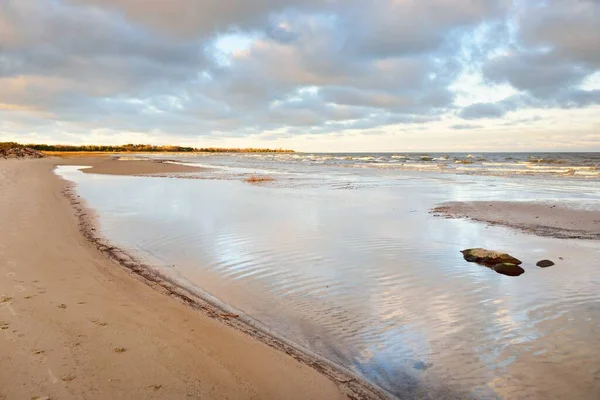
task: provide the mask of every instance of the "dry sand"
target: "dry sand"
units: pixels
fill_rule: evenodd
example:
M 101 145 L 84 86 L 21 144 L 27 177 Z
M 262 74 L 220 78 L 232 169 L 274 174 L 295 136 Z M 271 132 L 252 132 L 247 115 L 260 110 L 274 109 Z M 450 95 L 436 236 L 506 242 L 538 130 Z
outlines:
M 457 202 L 445 203 L 431 211 L 435 214 L 451 218 L 464 218 L 496 225 L 500 225 L 514 228 L 541 236 L 547 236 L 561 238 L 590 239 L 600 239 L 600 211 L 580 210 L 572 209 L 556 204 L 528 202 L 504 202 L 500 201 L 490 202 L 477 201 L 479 202 Z
M 89 240 L 80 226 L 85 210 L 76 211 L 65 194 L 66 183 L 52 172 L 54 165 L 67 163 L 85 165 L 104 163 L 102 159 L 74 160 L 0 160 L 0 359 L 0 399 L 48 398 L 53 399 L 181 399 L 185 398 L 230 399 L 337 399 L 350 398 L 375 398 L 375 394 L 362 387 L 356 380 L 315 363 L 313 368 L 306 365 L 311 359 L 266 339 L 260 341 L 234 326 L 236 318 L 224 316 L 208 306 L 195 303 L 155 279 L 146 279 L 106 256 L 108 250 Z

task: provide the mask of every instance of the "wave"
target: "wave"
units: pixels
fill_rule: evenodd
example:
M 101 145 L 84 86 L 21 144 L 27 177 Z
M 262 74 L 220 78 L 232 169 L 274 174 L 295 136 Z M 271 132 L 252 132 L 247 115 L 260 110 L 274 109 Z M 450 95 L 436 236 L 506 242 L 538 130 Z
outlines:
M 433 171 L 462 174 L 503 176 L 508 175 L 522 175 L 581 178 L 600 178 L 600 155 L 592 153 L 578 154 L 562 154 L 558 156 L 534 155 L 517 153 L 511 154 L 423 154 L 367 153 L 363 154 L 309 153 L 297 153 L 293 154 L 259 154 L 197 155 L 195 160 L 188 155 L 166 159 L 159 156 L 155 157 L 164 161 L 179 162 L 189 165 L 241 173 L 256 171 L 285 171 L 302 173 L 304 169 L 311 167 L 340 169 L 351 168 L 381 169 L 388 170 Z M 143 158 L 153 158 L 153 156 L 147 156 Z
M 535 163 L 554 164 L 564 164 L 568 163 L 568 161 L 559 159 L 547 159 L 541 158 L 537 159 L 533 156 L 529 158 L 529 161 Z

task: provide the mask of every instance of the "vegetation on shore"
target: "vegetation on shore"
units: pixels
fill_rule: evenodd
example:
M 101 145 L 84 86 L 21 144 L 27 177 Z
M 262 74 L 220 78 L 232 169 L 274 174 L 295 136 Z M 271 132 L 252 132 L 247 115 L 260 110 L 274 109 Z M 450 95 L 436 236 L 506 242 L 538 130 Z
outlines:
M 198 152 L 221 153 L 293 153 L 293 150 L 281 149 L 251 148 L 200 148 L 177 146 L 159 146 L 144 144 L 129 144 L 117 146 L 107 145 L 83 145 L 79 146 L 67 145 L 30 144 L 29 144 L 26 147 L 40 151 L 49 152 Z M 17 145 L 15 142 L 11 144 Z M 0 146 L 4 144 L 0 143 Z
M 45 157 L 43 153 L 33 149 L 29 147 L 24 146 L 14 142 L 0 142 L 0 158 L 40 158 Z
M 26 147 L 15 142 L 0 142 L 0 150 L 6 150 L 14 148 L 20 149 Z

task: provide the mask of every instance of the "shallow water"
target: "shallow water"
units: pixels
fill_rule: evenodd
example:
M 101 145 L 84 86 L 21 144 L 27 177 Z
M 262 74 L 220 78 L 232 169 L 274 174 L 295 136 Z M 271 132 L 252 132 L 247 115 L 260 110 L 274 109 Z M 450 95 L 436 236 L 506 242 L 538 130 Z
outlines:
M 358 373 L 401 398 L 598 398 L 600 391 L 600 245 L 596 241 L 565 240 L 538 237 L 499 227 L 489 227 L 475 222 L 434 218 L 428 211 L 440 202 L 467 200 L 560 200 L 574 207 L 600 209 L 600 187 L 577 179 L 505 178 L 432 173 L 389 174 L 378 170 L 361 171 L 331 168 L 311 173 L 297 170 L 289 171 L 271 184 L 259 186 L 235 180 L 177 179 L 84 174 L 72 167 L 59 167 L 57 173 L 77 183 L 77 190 L 99 214 L 102 233 L 119 246 L 129 249 L 171 274 L 229 304 L 286 337 Z M 460 250 L 470 247 L 484 247 L 507 251 L 524 261 L 525 274 L 517 278 L 500 275 L 489 269 L 463 261 Z M 536 268 L 535 262 L 543 258 L 553 259 L 558 265 L 546 269 Z

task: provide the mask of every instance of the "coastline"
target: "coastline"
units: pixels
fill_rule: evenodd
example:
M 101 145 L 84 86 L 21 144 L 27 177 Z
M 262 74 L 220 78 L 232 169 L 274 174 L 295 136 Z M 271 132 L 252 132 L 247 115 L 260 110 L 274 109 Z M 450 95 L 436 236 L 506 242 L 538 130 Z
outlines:
M 28 227 L 37 231 L 39 238 L 20 238 L 24 230 L 12 223 L 2 225 L 12 228 L 11 232 L 0 232 L 1 238 L 21 242 L 19 249 L 28 248 L 30 240 L 39 245 L 44 237 L 53 236 L 46 245 L 54 245 L 67 262 L 75 262 L 73 276 L 63 269 L 52 271 L 55 284 L 81 285 L 79 281 L 93 279 L 87 285 L 88 289 L 97 289 L 98 280 L 103 281 L 98 290 L 126 286 L 129 290 L 117 292 L 113 297 L 152 297 L 151 301 L 129 305 L 124 313 L 126 317 L 122 324 L 129 318 L 135 319 L 142 332 L 153 334 L 166 326 L 176 334 L 161 341 L 163 348 L 182 347 L 187 351 L 179 351 L 180 355 L 186 354 L 189 359 L 168 358 L 171 368 L 191 379 L 197 374 L 202 377 L 204 389 L 211 387 L 211 398 L 232 396 L 239 398 L 346 398 L 367 399 L 388 397 L 385 393 L 331 363 L 281 340 L 188 291 L 109 243 L 97 234 L 94 214 L 74 192 L 71 184 L 52 173 L 55 165 L 87 165 L 104 163 L 104 159 L 69 158 L 59 159 L 6 161 L 0 164 L 0 186 L 13 186 L 8 193 L 10 207 L 3 207 L 2 219 L 15 218 L 27 211 L 18 201 L 24 186 L 13 181 L 20 176 L 26 181 L 45 182 L 44 188 L 34 187 L 36 194 L 28 201 L 45 203 L 43 207 L 35 209 L 36 214 L 53 213 L 48 224 L 56 223 L 64 231 L 58 236 L 39 227 Z M 49 367 L 47 354 L 56 350 L 29 350 L 42 356 L 43 376 L 36 382 L 20 348 L 1 346 L 0 350 L 21 369 L 14 373 L 0 376 L 0 395 L 77 397 L 83 393 L 91 397 L 131 398 L 142 393 L 150 398 L 182 395 L 181 390 L 191 390 L 190 385 L 159 383 L 148 386 L 131 385 L 131 374 L 126 371 L 133 368 L 137 379 L 145 379 L 144 369 L 162 369 L 163 381 L 171 379 L 161 358 L 149 362 L 143 357 L 116 376 L 110 387 L 120 386 L 114 382 L 126 380 L 128 384 L 114 391 L 86 382 L 111 373 L 104 366 L 95 364 L 94 356 L 75 362 L 70 371 L 61 377 Z M 1 332 L 11 333 L 14 342 L 32 333 L 18 318 L 23 311 L 28 315 L 39 313 L 53 319 L 70 310 L 72 322 L 59 331 L 77 331 L 80 327 L 100 329 L 104 326 L 73 310 L 86 307 L 86 302 L 73 303 L 73 293 L 59 293 L 64 300 L 57 306 L 47 304 L 32 310 L 21 309 L 35 303 L 1 285 L 3 296 L 2 309 L 13 310 L 11 319 L 4 312 L 1 318 L 8 327 Z M 34 264 L 25 260 L 25 254 L 10 261 L 2 259 L 4 269 L 24 263 L 29 265 L 29 275 L 37 277 L 40 264 L 60 265 L 51 262 L 52 254 L 42 252 L 30 255 L 40 257 Z M 233 377 L 233 383 L 207 382 L 206 377 L 198 372 L 207 369 L 210 365 L 197 365 L 208 354 L 212 357 L 209 364 L 217 364 L 219 374 Z M 204 326 L 202 337 L 196 344 L 193 332 L 180 333 L 176 328 L 182 324 L 195 324 Z M 59 337 L 57 343 L 74 343 L 64 347 L 72 359 L 81 346 L 76 337 Z M 147 314 L 148 308 L 170 321 L 156 325 L 156 314 L 146 326 L 138 314 Z M 137 332 L 127 332 L 127 327 L 111 336 L 139 340 Z M 92 264 L 83 266 L 73 253 L 82 253 L 93 260 Z M 19 284 L 14 286 L 29 291 L 20 271 L 8 271 L 19 276 Z M 47 334 L 46 342 L 52 341 L 51 326 L 36 329 Z M 136 351 L 126 351 L 121 357 L 116 350 L 114 356 L 123 359 Z M 86 355 L 109 350 L 89 348 Z M 193 383 L 193 393 L 202 393 L 197 383 Z M 101 304 L 94 309 L 101 312 L 108 306 Z M 43 296 L 48 289 L 44 289 L 32 297 Z M 144 353 L 156 350 L 151 347 L 141 349 Z M 62 240 L 68 230 L 71 240 Z M 165 314 L 164 307 L 177 311 Z M 89 370 L 79 370 L 82 362 Z M 111 306 L 120 308 L 124 304 L 111 304 Z M 107 275 L 111 276 L 106 282 L 101 279 Z M 34 287 L 42 280 L 34 279 Z M 115 268 L 114 262 L 125 268 Z M 5 244 L 0 255 L 4 258 Z M 29 383 L 24 387 L 21 378 Z M 157 290 L 146 290 L 145 285 Z M 91 293 L 81 293 L 89 298 Z M 220 342 L 213 347 L 210 342 Z M 150 162 L 159 165 L 173 165 Z
M 580 210 L 568 208 L 561 204 L 555 204 L 540 202 L 491 201 L 476 201 L 472 202 L 451 202 L 442 204 L 430 211 L 436 216 L 454 219 L 466 219 L 515 229 L 540 236 L 567 239 L 577 239 L 600 240 L 600 211 Z

